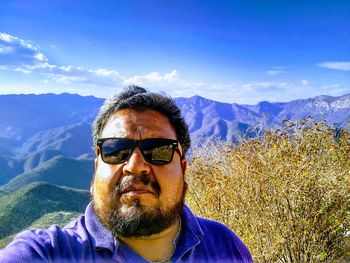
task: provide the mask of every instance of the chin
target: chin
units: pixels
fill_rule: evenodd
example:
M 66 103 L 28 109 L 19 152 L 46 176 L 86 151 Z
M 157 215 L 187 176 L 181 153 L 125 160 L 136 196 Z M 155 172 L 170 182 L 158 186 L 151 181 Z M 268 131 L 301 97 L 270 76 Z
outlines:
M 180 216 L 183 208 L 184 200 L 184 194 L 179 201 L 164 209 L 158 204 L 150 206 L 145 204 L 138 198 L 134 198 L 132 202 L 127 205 L 111 206 L 103 209 L 93 201 L 93 208 L 99 220 L 114 236 L 131 237 L 141 237 L 150 236 L 159 233 L 173 225 Z

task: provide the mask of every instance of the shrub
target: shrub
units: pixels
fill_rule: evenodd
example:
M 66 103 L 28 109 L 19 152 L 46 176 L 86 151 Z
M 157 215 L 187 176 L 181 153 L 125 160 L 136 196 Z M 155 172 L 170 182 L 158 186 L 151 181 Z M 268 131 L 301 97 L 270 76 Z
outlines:
M 206 145 L 194 150 L 194 156 L 190 163 L 187 180 L 190 185 L 186 203 L 199 215 L 219 221 L 227 225 L 239 235 L 249 248 L 256 262 L 329 262 L 350 260 L 350 137 L 347 131 L 333 129 L 323 122 L 311 123 L 309 119 L 297 122 L 286 121 L 283 129 L 265 133 L 263 137 L 254 139 L 242 139 L 237 147 L 218 142 Z

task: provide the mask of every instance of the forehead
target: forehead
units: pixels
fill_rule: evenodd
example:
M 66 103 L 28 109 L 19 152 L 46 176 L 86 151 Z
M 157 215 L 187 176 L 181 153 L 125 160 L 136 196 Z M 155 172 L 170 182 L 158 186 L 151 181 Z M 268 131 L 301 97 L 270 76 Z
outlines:
M 118 137 L 134 139 L 157 138 L 165 138 L 176 139 L 176 133 L 169 120 L 165 115 L 161 113 L 154 110 L 149 110 L 137 111 L 126 109 L 117 111 L 117 112 L 111 115 L 106 124 L 101 134 L 101 138 L 114 137 Z

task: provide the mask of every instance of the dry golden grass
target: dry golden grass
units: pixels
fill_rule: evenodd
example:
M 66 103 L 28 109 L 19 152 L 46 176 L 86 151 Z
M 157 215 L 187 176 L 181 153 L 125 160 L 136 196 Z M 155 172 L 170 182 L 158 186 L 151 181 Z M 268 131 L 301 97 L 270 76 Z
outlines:
M 282 131 L 266 132 L 263 138 L 241 141 L 239 146 L 235 147 L 221 143 L 214 143 L 195 150 L 193 159 L 190 163 L 187 179 L 190 187 L 186 202 L 198 215 L 222 222 L 235 231 L 248 246 L 256 262 L 340 262 L 350 258 L 350 137 L 348 132 L 341 131 L 338 139 L 334 139 L 334 130 L 323 122 L 311 123 L 309 119 L 295 123 L 286 121 L 286 128 Z

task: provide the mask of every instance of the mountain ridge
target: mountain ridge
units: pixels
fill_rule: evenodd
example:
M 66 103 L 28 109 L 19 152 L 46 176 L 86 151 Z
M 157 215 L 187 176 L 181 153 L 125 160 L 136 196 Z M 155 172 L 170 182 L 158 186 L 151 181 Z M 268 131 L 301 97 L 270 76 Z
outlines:
M 4 185 L 0 187 L 0 190 L 7 192 L 13 192 L 26 185 L 31 183 L 36 182 L 42 181 L 47 183 L 79 189 L 88 190 L 90 186 L 92 179 L 94 168 L 94 164 L 92 159 L 83 159 L 79 160 L 62 156 L 54 156 L 54 157 L 45 162 L 41 165 L 33 169 L 18 175 L 9 181 Z
M 94 157 L 91 128 L 92 122 L 104 100 L 90 96 L 81 96 L 76 94 L 62 93 L 64 94 L 16 95 L 0 95 L 0 185 L 3 185 L 16 176 L 34 169 L 56 155 L 79 159 L 90 158 Z M 316 120 L 325 120 L 330 125 L 334 125 L 338 128 L 345 128 L 350 129 L 350 93 L 338 97 L 322 95 L 307 99 L 293 100 L 289 102 L 273 102 L 263 101 L 253 105 L 217 102 L 197 95 L 189 98 L 180 97 L 174 99 L 181 111 L 189 127 L 194 147 L 204 141 L 220 139 L 226 142 L 231 142 L 247 135 L 254 136 L 252 131 L 271 130 L 283 127 L 283 120 L 288 119 L 294 120 L 303 119 L 310 115 Z
M 12 193 L 10 193 L 0 198 L 0 239 L 13 234 L 29 226 L 38 219 L 48 213 L 60 211 L 83 212 L 89 202 L 90 196 L 89 192 L 87 191 L 58 186 L 41 182 L 35 182 L 35 183 L 27 185 Z

